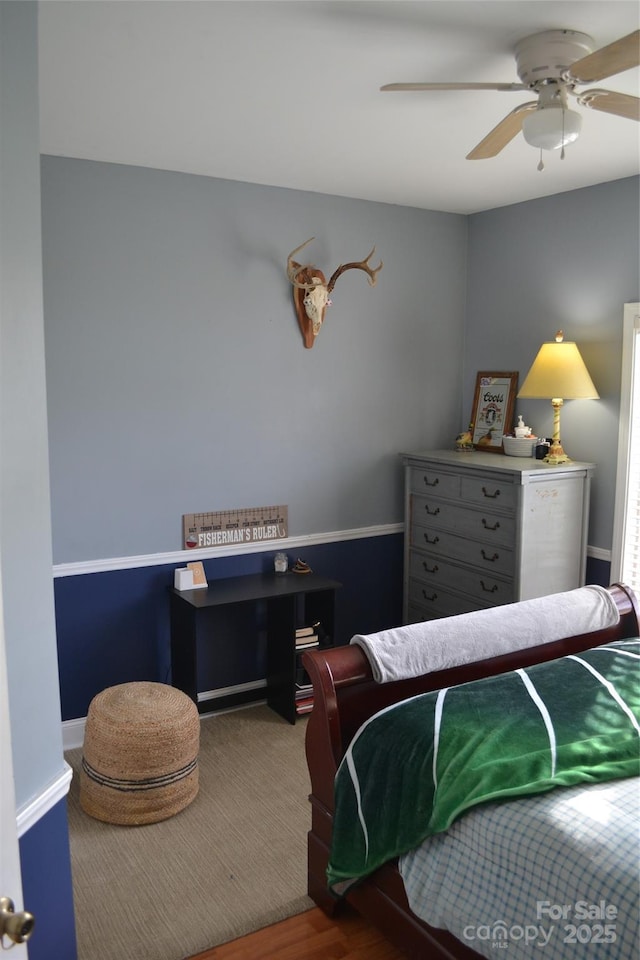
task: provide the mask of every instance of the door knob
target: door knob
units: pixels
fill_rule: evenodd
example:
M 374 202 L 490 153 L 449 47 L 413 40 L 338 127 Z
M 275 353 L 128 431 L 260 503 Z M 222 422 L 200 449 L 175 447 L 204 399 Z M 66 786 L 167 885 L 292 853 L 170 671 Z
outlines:
M 22 943 L 28 940 L 32 933 L 35 922 L 33 915 L 25 911 L 20 911 L 16 914 L 14 903 L 10 898 L 4 897 L 0 897 L 0 943 L 5 936 L 14 944 Z

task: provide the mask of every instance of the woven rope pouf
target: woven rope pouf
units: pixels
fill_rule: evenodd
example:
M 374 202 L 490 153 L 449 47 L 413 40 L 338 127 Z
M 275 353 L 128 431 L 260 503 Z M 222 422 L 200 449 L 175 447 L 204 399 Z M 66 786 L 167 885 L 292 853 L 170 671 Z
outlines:
M 198 710 L 194 702 L 183 692 L 166 684 L 151 682 L 130 682 L 107 688 L 92 699 L 86 721 L 80 784 L 80 805 L 86 813 L 99 820 L 114 824 L 137 825 L 152 823 L 171 817 L 191 803 L 198 791 L 198 760 L 200 725 Z

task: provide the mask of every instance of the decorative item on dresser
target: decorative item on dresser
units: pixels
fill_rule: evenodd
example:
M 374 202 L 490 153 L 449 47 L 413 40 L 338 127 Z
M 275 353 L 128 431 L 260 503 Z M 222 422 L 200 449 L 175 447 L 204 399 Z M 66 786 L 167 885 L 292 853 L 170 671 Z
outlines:
M 406 623 L 456 614 L 573 589 L 584 584 L 585 579 L 590 480 L 596 465 L 576 462 L 553 466 L 532 458 L 516 458 L 494 453 L 475 452 L 462 458 L 456 451 L 438 450 L 401 455 L 405 466 L 405 535 L 403 619 Z
M 477 372 L 470 428 L 473 446 L 481 451 L 503 453 L 502 436 L 509 430 L 512 422 L 518 378 L 518 372 Z

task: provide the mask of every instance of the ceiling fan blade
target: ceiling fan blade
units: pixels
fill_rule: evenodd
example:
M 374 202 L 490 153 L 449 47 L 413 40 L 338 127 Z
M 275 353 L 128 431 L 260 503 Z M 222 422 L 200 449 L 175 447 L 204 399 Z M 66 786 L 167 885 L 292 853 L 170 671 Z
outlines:
M 578 102 L 593 109 L 612 114 L 633 120 L 640 121 L 640 99 L 630 95 L 612 91 L 595 89 L 585 91 L 578 96 Z
M 466 159 L 473 160 L 490 158 L 495 156 L 522 130 L 522 123 L 526 114 L 537 109 L 538 105 L 537 100 L 520 105 L 513 110 L 467 155 Z
M 385 85 L 380 88 L 381 91 L 428 91 L 479 90 L 516 91 L 527 89 L 526 85 L 519 83 L 454 83 L 445 82 L 441 83 L 434 83 L 428 82 L 422 83 L 418 82 L 416 83 L 393 83 Z
M 640 65 L 640 29 L 588 55 L 573 63 L 568 71 L 570 79 L 578 83 L 589 83 L 601 80 Z

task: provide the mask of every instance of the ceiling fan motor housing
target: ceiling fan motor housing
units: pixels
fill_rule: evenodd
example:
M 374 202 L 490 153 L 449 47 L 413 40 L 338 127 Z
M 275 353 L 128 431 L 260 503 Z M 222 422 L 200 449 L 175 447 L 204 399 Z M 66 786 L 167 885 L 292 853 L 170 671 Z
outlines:
M 523 83 L 532 88 L 538 84 L 547 80 L 560 80 L 569 71 L 572 64 L 593 52 L 596 46 L 592 37 L 584 33 L 568 30 L 549 30 L 527 37 L 517 43 L 515 53 L 518 75 Z

